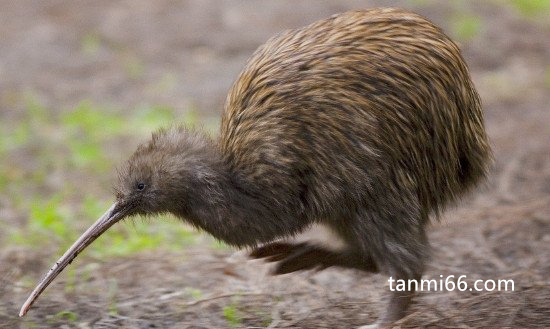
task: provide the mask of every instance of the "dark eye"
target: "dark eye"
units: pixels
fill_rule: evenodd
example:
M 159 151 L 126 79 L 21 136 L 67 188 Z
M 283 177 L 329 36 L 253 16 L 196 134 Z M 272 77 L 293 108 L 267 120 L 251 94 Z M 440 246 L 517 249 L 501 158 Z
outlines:
M 144 190 L 145 186 L 145 184 L 143 183 L 138 183 L 136 186 L 139 191 Z

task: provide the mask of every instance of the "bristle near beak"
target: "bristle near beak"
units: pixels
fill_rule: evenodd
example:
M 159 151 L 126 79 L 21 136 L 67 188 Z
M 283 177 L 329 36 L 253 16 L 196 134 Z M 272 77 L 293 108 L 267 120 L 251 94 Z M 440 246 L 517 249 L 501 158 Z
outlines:
M 96 222 L 83 233 L 80 237 L 64 254 L 53 266 L 39 283 L 25 302 L 22 307 L 19 313 L 20 317 L 24 316 L 30 308 L 34 302 L 40 295 L 65 267 L 71 263 L 77 255 L 114 224 L 119 221 L 127 215 L 129 208 L 125 207 L 118 203 L 114 203 Z

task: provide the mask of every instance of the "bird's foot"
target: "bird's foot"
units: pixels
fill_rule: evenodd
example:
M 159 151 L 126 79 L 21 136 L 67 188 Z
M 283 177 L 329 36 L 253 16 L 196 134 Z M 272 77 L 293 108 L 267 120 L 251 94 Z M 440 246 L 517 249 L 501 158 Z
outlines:
M 366 325 L 362 326 L 356 329 L 381 329 L 385 327 L 381 327 L 376 323 L 368 325 Z
M 308 243 L 296 243 L 275 242 L 256 248 L 250 253 L 250 257 L 255 258 L 264 259 L 268 262 L 279 262 L 272 273 L 276 275 L 289 273 L 302 270 L 314 269 L 321 270 L 337 264 L 337 260 L 338 254 L 319 246 Z
M 390 329 L 394 328 L 394 326 L 393 323 L 384 323 L 379 321 L 369 325 L 365 325 L 358 328 L 356 329 Z M 400 327 L 395 327 L 395 328 L 399 328 Z
M 374 324 L 366 325 L 356 328 L 358 329 L 379 329 L 381 328 L 377 325 L 379 324 L 374 323 Z

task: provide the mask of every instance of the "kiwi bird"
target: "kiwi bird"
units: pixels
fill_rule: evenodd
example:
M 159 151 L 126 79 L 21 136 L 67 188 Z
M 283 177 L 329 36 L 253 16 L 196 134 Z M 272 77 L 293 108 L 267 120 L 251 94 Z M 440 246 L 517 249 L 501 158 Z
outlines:
M 116 201 L 106 213 L 92 225 L 56 263 L 32 293 L 21 309 L 20 316 L 24 315 L 36 299 L 58 274 L 85 248 L 115 223 L 128 216 L 171 213 L 231 245 L 252 248 L 252 256 L 277 262 L 274 273 L 287 273 L 300 270 L 338 266 L 391 275 L 395 279 L 420 279 L 429 255 L 426 226 L 448 206 L 473 188 L 486 176 L 491 158 L 480 101 L 459 48 L 443 31 L 421 16 L 397 8 L 345 12 L 275 36 L 255 51 L 229 92 L 224 109 L 219 137 L 213 138 L 199 131 L 179 126 L 163 129 L 153 134 L 150 140 L 142 144 L 121 168 L 115 185 Z M 342 248 L 334 250 L 310 242 L 294 243 L 280 240 L 302 232 L 313 224 L 323 225 L 345 242 Z M 414 291 L 393 291 L 387 308 L 375 325 L 382 328 L 405 316 Z

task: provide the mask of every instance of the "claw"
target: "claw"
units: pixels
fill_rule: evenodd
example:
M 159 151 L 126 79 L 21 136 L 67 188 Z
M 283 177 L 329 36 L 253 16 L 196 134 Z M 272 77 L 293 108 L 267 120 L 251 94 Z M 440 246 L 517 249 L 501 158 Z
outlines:
M 285 274 L 302 270 L 314 269 L 319 271 L 336 264 L 336 259 L 337 255 L 333 252 L 325 249 L 321 247 L 306 243 L 298 243 L 296 244 L 280 242 L 274 242 L 255 249 L 250 253 L 250 257 L 257 258 L 262 258 L 269 262 L 279 262 L 271 274 L 276 275 Z
M 283 255 L 287 256 L 291 253 L 298 248 L 302 247 L 305 243 L 295 244 L 280 242 L 273 242 L 257 248 L 252 251 L 249 255 L 250 257 L 259 259 L 260 258 L 268 258 L 276 256 Z

